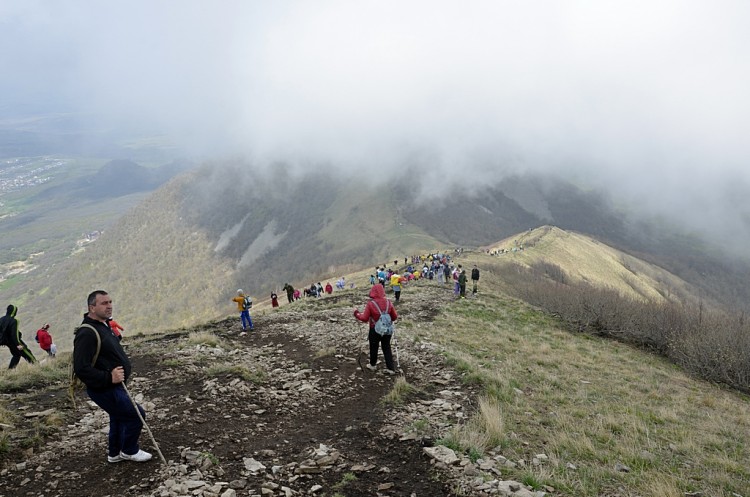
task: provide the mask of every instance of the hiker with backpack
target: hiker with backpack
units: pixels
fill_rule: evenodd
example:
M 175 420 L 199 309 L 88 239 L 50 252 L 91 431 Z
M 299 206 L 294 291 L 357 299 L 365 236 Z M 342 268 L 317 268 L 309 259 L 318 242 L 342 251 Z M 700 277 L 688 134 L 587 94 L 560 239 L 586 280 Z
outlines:
M 406 280 L 397 273 L 393 273 L 390 277 L 390 283 L 392 290 L 393 288 L 394 294 L 395 302 L 399 302 L 402 288 L 402 283 Z
M 21 358 L 25 359 L 28 363 L 32 364 L 37 362 L 33 354 L 23 340 L 19 328 L 16 316 L 18 308 L 13 304 L 7 306 L 6 315 L 0 318 L 0 344 L 6 345 L 9 349 L 12 356 L 9 365 L 8 369 L 14 369 L 19 363 Z
M 232 299 L 232 300 L 237 303 L 239 312 L 240 312 L 241 324 L 243 331 L 249 330 L 253 331 L 254 327 L 250 316 L 249 311 L 252 306 L 252 299 L 244 293 L 242 289 L 237 289 L 237 296 Z
M 116 463 L 124 461 L 145 462 L 152 458 L 151 454 L 140 449 L 138 443 L 146 411 L 132 401 L 126 389 L 125 384 L 132 374 L 132 366 L 129 358 L 107 323 L 112 314 L 112 299 L 104 290 L 98 290 L 90 293 L 87 299 L 88 312 L 84 314 L 82 324 L 75 330 L 73 356 L 73 369 L 75 376 L 85 384 L 87 393 L 90 399 L 109 414 L 110 420 L 108 439 L 108 463 Z
M 367 368 L 374 371 L 377 367 L 378 346 L 381 345 L 386 365 L 385 374 L 396 374 L 391 347 L 391 339 L 394 331 L 393 324 L 398 318 L 395 308 L 385 295 L 385 291 L 382 285 L 377 284 L 372 286 L 368 296 L 372 299 L 365 305 L 364 311 L 360 312 L 356 307 L 354 311 L 354 317 L 360 321 L 369 323 L 368 339 L 370 351 Z

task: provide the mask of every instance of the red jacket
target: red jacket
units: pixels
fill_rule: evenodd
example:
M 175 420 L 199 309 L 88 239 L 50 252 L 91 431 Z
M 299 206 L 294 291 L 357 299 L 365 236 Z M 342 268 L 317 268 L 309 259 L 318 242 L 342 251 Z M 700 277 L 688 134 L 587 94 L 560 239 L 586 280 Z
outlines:
M 368 295 L 373 299 L 368 301 L 363 312 L 361 312 L 356 308 L 353 315 L 359 320 L 365 322 L 369 321 L 369 327 L 374 329 L 375 323 L 380 317 L 380 313 L 378 307 L 385 312 L 387 306 L 389 315 L 394 322 L 397 320 L 398 316 L 393 305 L 385 296 L 385 292 L 383 286 L 379 284 L 375 284 Z
M 48 331 L 41 327 L 36 333 L 36 339 L 42 349 L 46 351 L 50 350 L 52 342 L 52 338 Z

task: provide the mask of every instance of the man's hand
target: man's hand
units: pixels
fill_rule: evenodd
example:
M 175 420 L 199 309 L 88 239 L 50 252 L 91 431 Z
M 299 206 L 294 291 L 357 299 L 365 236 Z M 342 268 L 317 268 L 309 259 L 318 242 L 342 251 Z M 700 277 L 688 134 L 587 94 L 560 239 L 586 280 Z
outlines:
M 118 384 L 123 382 L 125 376 L 124 369 L 122 366 L 118 366 L 111 371 L 112 383 L 113 384 Z
M 24 350 L 24 346 L 20 344 L 18 346 L 17 344 L 17 349 L 20 351 Z

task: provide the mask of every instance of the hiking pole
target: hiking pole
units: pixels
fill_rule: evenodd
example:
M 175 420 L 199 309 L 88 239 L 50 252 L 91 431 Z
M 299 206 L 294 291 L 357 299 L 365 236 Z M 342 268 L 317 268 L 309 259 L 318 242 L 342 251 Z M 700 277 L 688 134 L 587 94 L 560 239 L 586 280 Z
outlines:
M 400 367 L 399 356 L 398 347 L 396 337 L 396 331 L 394 326 L 393 333 L 393 341 L 396 354 L 396 367 L 397 371 L 401 374 L 403 374 Z
M 153 434 L 145 420 L 141 414 L 136 402 L 130 394 L 123 380 L 122 385 L 126 394 L 130 400 L 139 418 L 143 425 L 146 429 L 151 439 L 162 462 L 166 466 L 168 466 L 166 461 L 158 445 Z

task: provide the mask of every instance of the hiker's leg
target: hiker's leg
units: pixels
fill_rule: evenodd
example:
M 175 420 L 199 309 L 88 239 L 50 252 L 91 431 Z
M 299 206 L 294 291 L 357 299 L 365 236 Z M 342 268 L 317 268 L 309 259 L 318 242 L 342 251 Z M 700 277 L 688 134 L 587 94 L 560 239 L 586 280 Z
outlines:
M 87 393 L 90 399 L 106 412 L 109 414 L 110 418 L 108 437 L 108 455 L 112 457 L 118 456 L 122 450 L 122 428 L 117 419 L 112 418 L 117 405 L 114 389 L 109 389 L 102 391 L 87 389 Z
M 18 364 L 23 356 L 22 351 L 20 351 L 14 346 L 8 345 L 8 347 L 12 356 L 9 365 L 8 369 L 14 369 Z
M 379 342 L 381 337 L 375 332 L 373 328 L 370 328 L 368 335 L 368 339 L 370 348 L 370 352 L 369 357 L 370 365 L 374 366 L 377 362 L 377 358 Z
M 248 310 L 247 312 L 246 310 L 248 325 L 249 329 L 253 330 L 253 325 L 251 317 Z
M 28 362 L 32 364 L 37 362 L 35 357 L 25 344 L 24 343 L 24 348 L 21 352 L 21 356 Z
M 391 346 L 391 335 L 387 335 L 382 337 L 381 343 L 386 366 L 389 369 L 395 371 Z
M 18 354 L 12 354 L 8 369 L 13 369 L 17 366 L 20 361 L 21 356 L 20 353 Z
M 123 453 L 130 455 L 136 454 L 139 450 L 139 446 L 138 441 L 142 430 L 143 424 L 133 406 L 132 402 L 124 388 L 120 387 L 114 388 L 115 411 L 110 414 L 110 422 L 115 423 L 119 430 L 119 441 Z M 145 420 L 146 415 L 145 410 L 138 404 L 138 409 Z

